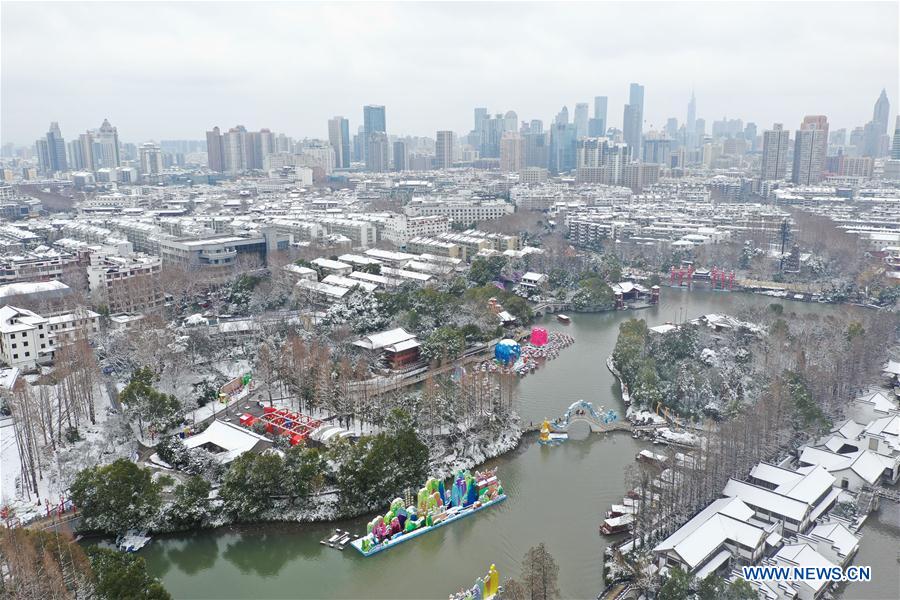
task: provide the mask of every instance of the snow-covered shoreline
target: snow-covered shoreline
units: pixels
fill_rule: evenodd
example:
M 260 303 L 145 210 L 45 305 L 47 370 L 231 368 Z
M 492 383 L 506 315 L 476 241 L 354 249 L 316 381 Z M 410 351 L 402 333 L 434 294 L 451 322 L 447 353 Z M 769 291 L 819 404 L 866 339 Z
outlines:
M 614 363 L 613 356 L 609 355 L 606 360 L 606 364 L 608 369 L 614 376 L 619 384 L 623 401 L 630 411 L 630 405 L 631 403 L 629 391 L 620 374 Z
M 265 512 L 261 518 L 250 521 L 238 520 L 222 512 L 217 512 L 214 519 L 203 527 L 173 528 L 162 523 L 150 529 L 155 533 L 162 534 L 186 533 L 236 525 L 248 525 L 274 523 L 331 523 L 360 517 L 378 511 L 382 506 L 373 506 L 348 509 L 341 507 L 340 494 L 335 490 L 328 490 L 317 495 L 314 501 L 300 506 L 277 506 Z M 430 476 L 446 478 L 461 469 L 474 469 L 517 448 L 524 434 L 518 424 L 518 419 L 510 421 L 511 426 L 498 435 L 488 429 L 471 436 L 464 434 L 444 452 L 430 461 Z

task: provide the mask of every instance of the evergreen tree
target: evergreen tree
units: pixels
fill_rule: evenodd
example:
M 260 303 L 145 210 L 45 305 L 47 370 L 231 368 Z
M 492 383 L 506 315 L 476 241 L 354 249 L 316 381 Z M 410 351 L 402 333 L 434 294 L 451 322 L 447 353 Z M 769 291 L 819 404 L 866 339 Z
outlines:
M 207 523 L 210 517 L 210 504 L 209 495 L 211 488 L 210 483 L 198 476 L 191 476 L 186 483 L 178 485 L 175 489 L 173 502 L 168 510 L 168 520 L 175 528 L 188 528 L 201 526 Z
M 161 504 L 160 485 L 152 480 L 152 472 L 125 459 L 119 459 L 109 465 L 92 467 L 79 471 L 70 489 L 71 498 L 80 511 L 84 528 L 119 534 L 131 529 L 145 527 L 157 513 Z
M 259 454 L 248 452 L 243 454 L 233 461 L 224 477 L 220 493 L 225 509 L 239 520 L 253 520 L 259 518 L 264 512 L 272 507 L 272 497 L 281 493 L 283 473 L 283 460 L 278 454 L 272 453 Z
M 96 592 L 99 597 L 108 600 L 171 600 L 171 596 L 157 579 L 147 573 L 146 566 L 144 559 L 133 554 L 120 552 L 94 546 L 87 550 L 96 579 Z
M 715 574 L 710 574 L 699 583 L 697 595 L 699 600 L 719 600 L 724 596 L 728 586 L 727 582 L 721 577 Z
M 689 574 L 677 567 L 669 570 L 668 576 L 661 588 L 658 597 L 659 600 L 687 600 L 690 596 L 690 588 L 691 578 Z
M 177 399 L 172 395 L 161 393 L 153 387 L 158 380 L 158 376 L 148 365 L 134 371 L 128 384 L 119 394 L 119 400 L 138 421 L 139 427 L 143 435 L 145 423 L 152 424 L 159 432 L 175 424 L 179 420 L 181 406 Z

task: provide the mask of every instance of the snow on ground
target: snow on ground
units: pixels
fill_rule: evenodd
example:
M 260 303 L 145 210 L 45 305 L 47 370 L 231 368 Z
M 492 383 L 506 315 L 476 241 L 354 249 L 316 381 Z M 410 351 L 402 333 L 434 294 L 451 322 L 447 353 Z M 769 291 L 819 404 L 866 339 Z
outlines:
M 673 431 L 668 428 L 662 428 L 657 431 L 657 436 L 669 442 L 692 446 L 699 444 L 699 438 L 695 435 L 688 432 L 677 432 Z
M 650 411 L 640 410 L 634 409 L 633 405 L 628 407 L 626 414 L 626 416 L 632 423 L 642 423 L 649 422 L 653 424 L 661 424 L 659 425 L 667 424 L 665 418 Z
M 0 422 L 0 505 L 5 505 L 17 498 L 17 482 L 21 473 L 19 449 L 15 438 L 14 423 L 13 418 L 2 418 Z
M 119 457 L 131 457 L 135 452 L 135 445 L 123 417 L 110 411 L 110 400 L 106 386 L 99 380 L 94 389 L 94 408 L 96 424 L 91 424 L 86 416 L 82 417 L 79 427 L 80 440 L 74 444 L 63 441 L 54 453 L 49 444 L 40 446 L 38 450 L 40 463 L 37 494 L 22 487 L 19 451 L 15 438 L 13 417 L 0 422 L 0 498 L 0 505 L 8 505 L 23 523 L 46 515 L 46 502 L 56 506 L 66 495 L 67 490 L 77 472 L 86 467 L 109 463 Z M 31 391 L 36 399 L 43 393 L 50 399 L 54 422 L 57 418 L 56 387 L 33 385 Z M 37 377 L 30 377 L 32 384 L 37 381 Z M 38 440 L 43 444 L 43 438 L 39 435 Z
M 432 463 L 433 476 L 442 477 L 447 477 L 462 469 L 470 469 L 516 448 L 522 436 L 522 431 L 518 427 L 506 428 L 500 433 L 490 430 L 486 430 L 465 436 L 453 446 L 448 449 L 447 454 Z

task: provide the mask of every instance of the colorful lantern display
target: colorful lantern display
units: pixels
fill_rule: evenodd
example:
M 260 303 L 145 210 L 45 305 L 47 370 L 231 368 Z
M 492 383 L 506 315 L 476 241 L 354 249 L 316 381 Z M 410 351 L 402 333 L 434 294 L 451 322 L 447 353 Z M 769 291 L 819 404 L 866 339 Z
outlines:
M 509 339 L 503 339 L 495 346 L 495 359 L 505 365 L 513 364 L 521 355 L 521 347 L 515 340 Z
M 415 496 L 415 506 L 404 506 L 403 500 L 399 498 L 393 500 L 386 514 L 377 516 L 367 524 L 365 536 L 350 543 L 366 557 L 400 542 L 426 532 L 431 529 L 470 515 L 485 507 L 504 500 L 506 496 L 494 470 L 472 474 L 468 471 L 459 470 L 448 487 L 443 480 L 429 478 Z
M 530 341 L 533 346 L 540 347 L 545 345 L 548 343 L 549 337 L 548 333 L 546 329 L 541 327 L 534 327 L 531 332 Z

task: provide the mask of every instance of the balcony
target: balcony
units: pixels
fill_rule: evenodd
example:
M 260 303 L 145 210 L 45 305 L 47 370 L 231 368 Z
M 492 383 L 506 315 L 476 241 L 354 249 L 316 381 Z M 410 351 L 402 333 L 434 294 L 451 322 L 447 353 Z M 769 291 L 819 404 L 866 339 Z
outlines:
M 216 262 L 220 264 L 224 262 L 231 262 L 237 257 L 237 250 L 232 248 L 230 249 L 210 251 L 206 250 L 201 251 L 199 257 L 201 261 L 208 262 Z

